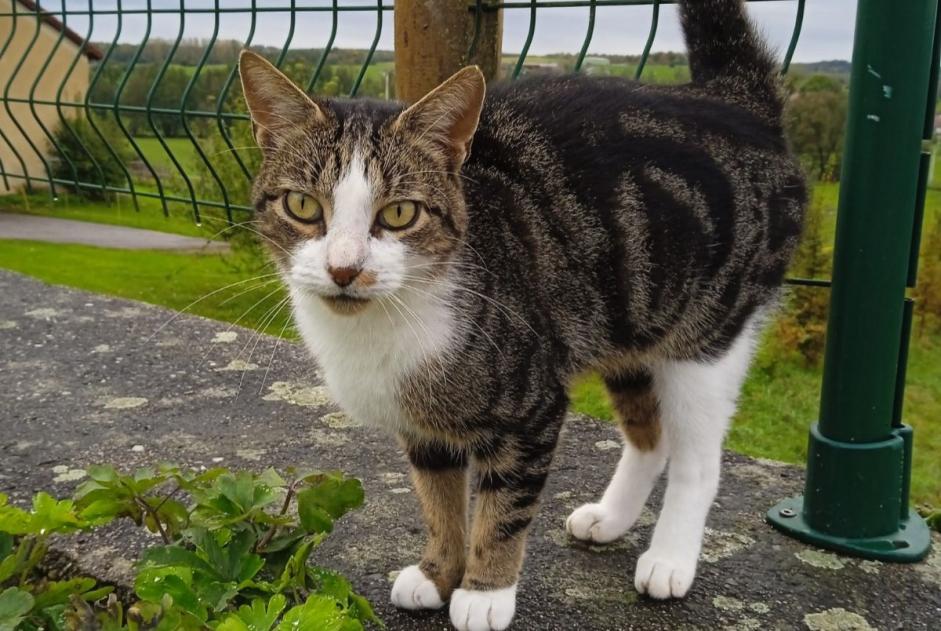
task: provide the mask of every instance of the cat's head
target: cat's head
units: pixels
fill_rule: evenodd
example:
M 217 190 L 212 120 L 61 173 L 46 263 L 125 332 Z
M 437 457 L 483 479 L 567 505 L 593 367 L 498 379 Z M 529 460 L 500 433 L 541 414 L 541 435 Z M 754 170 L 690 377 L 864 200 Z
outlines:
M 284 277 L 294 290 L 320 297 L 335 312 L 353 314 L 369 306 L 372 301 L 397 292 L 408 283 L 418 291 L 447 272 L 450 259 L 466 233 L 467 219 L 460 174 L 478 123 L 485 92 L 485 80 L 476 66 L 461 70 L 407 110 L 400 105 L 366 100 L 326 101 L 309 97 L 262 57 L 246 51 L 240 56 L 240 74 L 256 141 L 264 155 L 254 188 L 257 228 L 264 238 Z

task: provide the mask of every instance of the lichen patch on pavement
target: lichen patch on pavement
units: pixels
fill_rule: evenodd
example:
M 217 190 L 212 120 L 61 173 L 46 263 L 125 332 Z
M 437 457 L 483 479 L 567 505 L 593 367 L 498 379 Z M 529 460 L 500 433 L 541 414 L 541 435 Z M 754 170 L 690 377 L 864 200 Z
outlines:
M 216 369 L 217 372 L 230 371 L 253 371 L 259 368 L 257 364 L 238 359 L 234 359 L 224 366 Z
M 730 557 L 743 550 L 755 544 L 755 539 L 741 533 L 716 530 L 706 527 L 701 558 L 705 563 L 715 563 L 723 559 Z
M 105 402 L 104 407 L 106 409 L 132 409 L 142 407 L 148 403 L 148 399 L 143 397 L 115 397 L 117 398 L 112 398 Z
M 24 315 L 34 318 L 47 321 L 55 319 L 66 314 L 66 312 L 52 308 L 43 307 L 30 310 L 25 312 Z
M 263 449 L 243 448 L 236 450 L 236 456 L 246 460 L 255 461 L 261 460 L 261 457 L 267 454 L 267 450 Z
M 52 468 L 52 472 L 57 476 L 53 478 L 53 482 L 67 482 L 76 481 L 86 477 L 87 474 L 85 470 L 80 468 L 71 468 L 66 465 L 57 465 Z
M 297 406 L 322 407 L 332 403 L 326 388 L 319 386 L 310 386 L 283 381 L 276 381 L 269 386 L 269 393 L 261 398 L 266 401 L 283 401 Z
M 818 568 L 832 570 L 841 570 L 845 567 L 845 563 L 837 555 L 830 553 L 808 548 L 799 552 L 795 553 L 796 558 L 808 565 Z
M 914 566 L 916 570 L 927 582 L 932 583 L 941 591 L 941 537 L 936 533 L 933 537 L 933 544 L 931 552 L 926 560 Z
M 804 616 L 804 622 L 809 631 L 876 631 L 862 615 L 848 611 L 843 608 L 832 608 L 822 612 L 810 613 Z
M 216 332 L 210 343 L 231 343 L 236 341 L 238 334 L 236 331 L 224 331 L 220 332 Z
M 106 317 L 115 318 L 138 318 L 141 314 L 141 309 L 137 307 L 122 307 L 118 309 L 105 309 L 103 313 Z
M 745 603 L 738 599 L 731 597 L 719 595 L 712 599 L 713 606 L 724 611 L 739 611 L 745 608 Z
M 332 412 L 321 417 L 322 422 L 332 429 L 343 429 L 361 427 L 363 424 L 343 412 Z

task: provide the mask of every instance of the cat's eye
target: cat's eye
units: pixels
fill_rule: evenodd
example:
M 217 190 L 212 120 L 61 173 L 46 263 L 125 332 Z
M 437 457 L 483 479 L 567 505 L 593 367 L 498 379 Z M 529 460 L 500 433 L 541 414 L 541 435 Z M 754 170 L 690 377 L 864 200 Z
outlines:
M 284 197 L 284 207 L 287 213 L 296 219 L 303 222 L 312 223 L 319 221 L 323 218 L 323 210 L 322 206 L 316 199 L 309 195 L 295 191 L 288 191 Z
M 385 206 L 379 213 L 377 217 L 377 223 L 382 227 L 388 230 L 403 230 L 413 225 L 419 216 L 419 205 L 411 201 L 400 201 Z

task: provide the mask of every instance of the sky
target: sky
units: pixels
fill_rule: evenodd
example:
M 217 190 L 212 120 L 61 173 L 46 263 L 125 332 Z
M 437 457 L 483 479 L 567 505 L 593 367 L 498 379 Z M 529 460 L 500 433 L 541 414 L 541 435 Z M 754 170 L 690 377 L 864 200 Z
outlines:
M 798 62 L 850 58 L 856 4 L 855 0 L 807 0 L 803 31 L 794 58 Z M 649 6 L 598 7 L 590 54 L 638 54 L 643 50 L 650 24 L 651 10 Z M 72 11 L 87 11 L 90 2 L 95 11 L 113 11 L 120 1 L 124 10 L 143 10 L 149 3 L 153 8 L 178 10 L 182 3 L 187 11 L 184 33 L 185 38 L 208 38 L 215 26 L 212 13 L 189 12 L 210 9 L 217 3 L 223 7 L 250 7 L 251 0 L 44 0 L 41 5 L 54 12 L 61 10 L 63 3 Z M 588 23 L 588 8 L 539 9 L 531 54 L 579 51 Z M 797 0 L 766 0 L 749 4 L 749 11 L 765 36 L 780 56 L 787 49 L 796 16 Z M 335 46 L 345 48 L 367 48 L 376 32 L 376 11 L 355 11 L 340 14 Z M 302 12 L 298 13 L 293 48 L 323 47 L 330 32 L 331 21 L 329 12 Z M 684 49 L 675 6 L 664 5 L 653 51 L 676 51 Z M 529 27 L 529 9 L 505 9 L 503 52 L 519 52 Z M 255 43 L 282 46 L 287 32 L 288 14 L 283 12 L 259 13 Z M 226 39 L 244 39 L 249 27 L 247 13 L 220 17 L 220 37 Z M 152 37 L 174 38 L 179 30 L 179 15 L 175 12 L 153 16 Z M 124 16 L 121 41 L 136 42 L 142 37 L 146 22 L 145 15 L 139 13 Z M 91 40 L 108 41 L 113 37 L 117 21 L 115 15 L 96 15 Z M 379 48 L 389 50 L 393 47 L 393 13 L 384 11 Z M 85 15 L 69 15 L 67 25 L 84 35 L 89 24 Z M 255 0 L 258 7 L 277 8 L 290 6 L 291 0 Z M 298 7 L 329 7 L 332 0 L 293 0 Z M 375 7 L 377 0 L 338 0 L 341 6 Z M 384 0 L 387 7 L 395 0 Z

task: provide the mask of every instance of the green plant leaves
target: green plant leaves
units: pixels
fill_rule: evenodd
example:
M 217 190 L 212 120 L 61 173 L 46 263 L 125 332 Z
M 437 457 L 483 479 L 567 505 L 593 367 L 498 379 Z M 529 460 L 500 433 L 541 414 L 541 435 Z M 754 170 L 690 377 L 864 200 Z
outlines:
M 308 629 L 319 631 L 357 631 L 368 621 L 381 625 L 367 601 L 353 591 L 351 583 L 339 574 L 307 565 L 311 553 L 334 527 L 335 520 L 364 502 L 361 483 L 337 473 L 309 472 L 299 474 L 289 470 L 289 481 L 270 468 L 260 474 L 215 469 L 203 472 L 185 471 L 169 464 L 125 474 L 110 466 L 87 467 L 88 478 L 77 490 L 73 499 L 58 500 L 44 493 L 37 494 L 29 511 L 8 504 L 7 497 L 0 493 L 0 589 L 8 588 L 0 594 L 0 630 L 97 628 L 106 631 L 206 631 L 274 631 Z M 100 525 L 117 518 L 127 519 L 161 536 L 166 544 L 148 548 L 141 556 L 133 586 L 139 600 L 126 610 L 115 598 L 110 587 L 98 587 L 93 579 L 80 577 L 62 581 L 32 580 L 48 548 L 48 537 L 54 533 L 68 533 Z
M 287 598 L 281 594 L 276 594 L 266 603 L 261 599 L 254 599 L 250 605 L 242 605 L 236 614 L 232 614 L 228 617 L 217 627 L 217 631 L 270 631 L 276 624 L 280 615 L 287 605 Z
M 355 631 L 363 629 L 362 624 L 357 620 L 348 617 L 344 611 L 337 606 L 337 602 L 330 597 L 319 595 L 312 595 L 304 604 L 293 608 L 287 612 L 276 631 Z
M 88 527 L 88 523 L 80 518 L 72 500 L 56 500 L 44 492 L 40 492 L 34 497 L 32 511 L 28 512 L 8 504 L 6 495 L 0 493 L 0 531 L 12 536 L 21 535 L 38 535 L 45 536 L 55 533 L 67 533 Z
M 32 596 L 27 592 L 15 587 L 10 587 L 0 593 L 0 631 L 14 631 L 22 620 L 29 614 L 33 607 L 34 600 Z
M 328 533 L 332 531 L 333 521 L 352 509 L 359 507 L 363 503 L 364 494 L 360 481 L 353 479 L 344 479 L 338 475 L 321 475 L 315 484 L 297 494 L 298 502 L 298 512 L 302 527 L 310 533 Z

